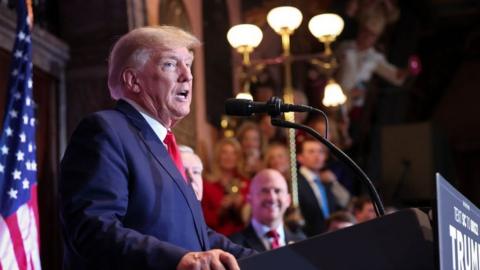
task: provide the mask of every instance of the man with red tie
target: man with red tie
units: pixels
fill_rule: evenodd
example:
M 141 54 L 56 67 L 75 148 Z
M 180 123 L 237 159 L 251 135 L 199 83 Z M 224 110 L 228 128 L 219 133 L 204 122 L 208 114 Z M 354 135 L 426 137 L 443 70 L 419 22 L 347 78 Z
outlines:
M 264 169 L 257 173 L 251 181 L 250 187 L 247 199 L 251 206 L 252 216 L 250 224 L 247 228 L 240 232 L 230 236 L 231 240 L 243 246 L 254 249 L 260 252 L 278 248 L 290 243 L 299 241 L 307 238 L 301 233 L 293 233 L 284 226 L 283 219 L 286 209 L 291 205 L 291 200 L 286 181 L 282 174 L 276 170 L 272 169 Z
M 192 48 L 199 45 L 199 41 L 192 35 L 176 27 L 162 26 L 138 28 L 121 37 L 115 44 L 109 57 L 108 84 L 111 96 L 118 102 L 115 109 L 98 112 L 84 119 L 73 134 L 61 164 L 60 196 L 61 204 L 61 218 L 65 242 L 64 269 L 239 269 L 236 259 L 250 255 L 255 252 L 234 244 L 224 237 L 206 227 L 199 202 L 185 176 L 178 149 L 171 128 L 189 113 L 192 96 L 192 78 L 191 68 L 193 60 Z

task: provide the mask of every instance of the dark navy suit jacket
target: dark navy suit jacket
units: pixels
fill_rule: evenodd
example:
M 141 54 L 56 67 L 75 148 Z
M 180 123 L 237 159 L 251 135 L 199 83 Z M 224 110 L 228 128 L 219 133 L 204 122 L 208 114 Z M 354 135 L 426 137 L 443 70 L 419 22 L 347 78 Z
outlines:
M 238 258 L 251 255 L 254 251 L 245 249 L 231 242 L 223 236 L 207 228 L 200 205 L 191 187 L 186 184 L 162 143 L 141 115 L 125 101 L 119 101 L 115 110 L 109 110 L 96 113 L 83 120 L 74 133 L 61 163 L 60 193 L 62 226 L 65 240 L 64 265 L 66 269 L 174 269 L 182 257 L 189 251 L 204 251 L 214 248 L 220 248 L 230 252 Z
M 323 216 L 318 200 L 308 181 L 303 174 L 299 172 L 298 175 L 298 189 L 299 203 L 300 209 L 305 220 L 305 225 L 303 229 L 304 233 L 309 237 L 325 232 L 326 228 L 325 222 L 327 218 Z M 329 208 L 331 213 L 341 209 L 341 208 L 331 190 L 331 185 L 326 184 L 325 186 L 326 188 L 327 200 Z
M 268 251 L 256 233 L 251 222 L 245 229 L 240 232 L 234 234 L 229 237 L 233 242 L 248 248 L 250 248 L 260 252 Z M 289 244 L 293 242 L 298 242 L 306 239 L 306 236 L 302 233 L 294 233 L 290 231 L 287 227 L 284 227 L 285 237 L 285 243 Z

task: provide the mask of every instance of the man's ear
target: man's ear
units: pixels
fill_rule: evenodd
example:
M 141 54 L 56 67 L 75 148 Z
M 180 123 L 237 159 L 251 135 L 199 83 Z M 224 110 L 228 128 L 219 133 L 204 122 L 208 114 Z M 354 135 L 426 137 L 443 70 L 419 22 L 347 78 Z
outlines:
M 125 87 L 129 92 L 138 93 L 140 92 L 140 88 L 138 84 L 137 76 L 136 71 L 130 68 L 126 68 L 122 73 L 121 77 L 122 83 Z
M 302 154 L 298 154 L 297 152 L 297 162 L 301 164 L 303 164 L 303 158 Z
M 291 194 L 289 192 L 287 195 L 287 208 L 290 207 L 292 200 Z

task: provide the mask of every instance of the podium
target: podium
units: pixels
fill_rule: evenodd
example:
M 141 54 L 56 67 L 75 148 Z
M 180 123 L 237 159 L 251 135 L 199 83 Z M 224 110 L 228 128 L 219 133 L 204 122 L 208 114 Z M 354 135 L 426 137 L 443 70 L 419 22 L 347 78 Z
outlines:
M 434 237 L 432 226 L 432 221 L 426 212 L 413 208 L 404 210 L 334 232 L 324 234 L 274 250 L 239 260 L 241 270 L 260 270 L 268 269 L 281 270 L 285 269 L 306 270 L 334 270 L 338 269 L 353 270 L 406 270 L 412 269 L 425 270 L 436 269 Z

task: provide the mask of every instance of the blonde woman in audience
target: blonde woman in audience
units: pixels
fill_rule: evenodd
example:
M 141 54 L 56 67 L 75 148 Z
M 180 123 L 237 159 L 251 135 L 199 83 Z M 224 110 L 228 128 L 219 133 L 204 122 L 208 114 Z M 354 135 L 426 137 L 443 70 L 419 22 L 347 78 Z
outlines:
M 204 194 L 202 202 L 202 207 L 207 225 L 213 229 L 225 235 L 229 235 L 239 231 L 244 228 L 245 223 L 245 219 L 242 214 L 246 203 L 246 196 L 249 186 L 249 179 L 245 177 L 242 172 L 243 164 L 243 158 L 239 142 L 233 138 L 224 138 L 217 143 L 215 148 L 211 174 L 204 180 Z
M 257 123 L 248 121 L 243 123 L 239 128 L 236 134 L 236 137 L 240 143 L 243 156 L 245 162 L 243 170 L 248 177 L 251 177 L 260 170 L 263 168 L 262 160 L 264 145 L 264 140 L 260 129 Z

